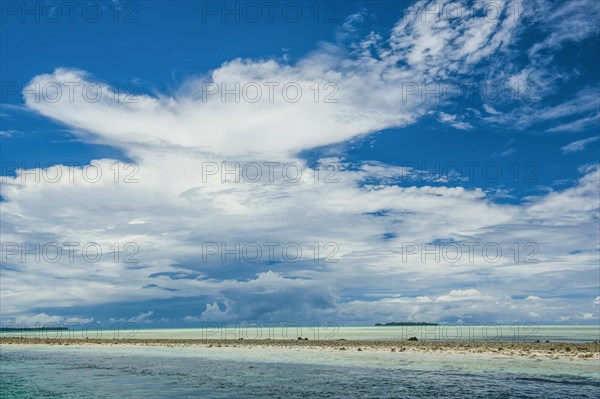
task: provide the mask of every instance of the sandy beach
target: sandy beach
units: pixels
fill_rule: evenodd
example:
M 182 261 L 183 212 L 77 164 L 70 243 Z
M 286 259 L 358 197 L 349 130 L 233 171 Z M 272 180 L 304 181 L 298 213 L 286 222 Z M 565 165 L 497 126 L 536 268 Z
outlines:
M 322 340 L 318 341 L 300 340 L 229 340 L 213 339 L 209 340 L 187 339 L 41 339 L 37 338 L 3 337 L 0 341 L 0 345 L 109 345 L 176 347 L 197 347 L 210 348 L 216 350 L 220 348 L 257 348 L 273 350 L 284 349 L 333 351 L 366 351 L 428 353 L 471 354 L 548 359 L 575 360 L 600 360 L 600 343 L 507 342 L 452 342 L 430 341 L 386 341 L 360 340 Z

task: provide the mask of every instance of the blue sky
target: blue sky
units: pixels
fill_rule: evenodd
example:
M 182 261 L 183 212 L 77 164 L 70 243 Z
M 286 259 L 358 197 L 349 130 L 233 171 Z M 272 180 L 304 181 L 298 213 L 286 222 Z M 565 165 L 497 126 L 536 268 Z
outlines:
M 66 2 L 2 2 L 1 45 L 2 268 L 1 321 L 23 323 L 132 321 L 148 327 L 197 326 L 205 322 L 267 321 L 309 323 L 370 324 L 383 321 L 500 322 L 583 324 L 598 323 L 600 294 L 599 251 L 599 6 L 596 1 L 486 1 L 278 2 L 273 10 L 264 2 L 84 2 L 71 10 Z M 259 166 L 262 177 L 223 181 L 224 162 L 239 173 Z M 83 247 L 103 250 L 98 261 L 82 254 Z M 497 261 L 481 251 L 489 247 L 503 251 Z M 79 242 L 70 260 L 66 243 Z M 291 256 L 280 248 L 301 249 L 302 255 Z M 273 256 L 265 255 L 270 243 L 277 243 Z M 449 255 L 458 247 L 464 252 L 456 259 Z M 286 164 L 301 173 L 296 181 Z M 272 102 L 267 96 L 269 84 L 274 85 Z M 86 173 L 103 173 L 97 181 Z M 274 181 L 265 177 L 273 166 Z

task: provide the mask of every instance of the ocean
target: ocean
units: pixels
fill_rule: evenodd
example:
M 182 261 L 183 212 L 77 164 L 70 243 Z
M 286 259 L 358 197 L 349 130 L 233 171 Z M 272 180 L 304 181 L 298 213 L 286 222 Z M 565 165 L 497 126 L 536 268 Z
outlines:
M 600 341 L 600 326 L 541 326 L 533 324 L 507 325 L 459 325 L 382 327 L 340 327 L 334 324 L 327 325 L 301 326 L 291 323 L 279 323 L 275 324 L 255 323 L 227 324 L 208 323 L 204 328 L 179 328 L 139 329 L 138 325 L 131 323 L 123 325 L 120 330 L 110 329 L 103 329 L 101 325 L 96 323 L 90 323 L 75 331 L 42 331 L 0 332 L 0 336 L 11 337 L 15 336 L 47 338 L 76 338 L 105 339 L 124 338 L 147 339 L 198 339 L 202 340 L 219 339 L 267 339 L 284 340 L 302 337 L 312 340 L 402 340 L 415 336 L 420 340 L 439 341 L 496 342 L 533 342 L 537 340 L 556 342 L 587 342 Z
M 77 345 L 61 346 L 39 345 L 1 345 L 0 350 L 0 396 L 4 399 L 39 398 L 332 398 L 555 398 L 598 398 L 600 394 L 600 362 L 596 360 L 567 360 L 468 354 L 322 350 L 317 348 L 199 347 L 148 347 L 128 345 Z M 536 338 L 580 342 L 597 340 L 598 327 L 549 327 L 540 329 Z M 397 327 L 342 327 L 332 339 L 395 339 L 401 329 Z M 163 329 L 159 330 L 140 330 L 134 338 L 196 338 L 207 330 L 189 329 Z

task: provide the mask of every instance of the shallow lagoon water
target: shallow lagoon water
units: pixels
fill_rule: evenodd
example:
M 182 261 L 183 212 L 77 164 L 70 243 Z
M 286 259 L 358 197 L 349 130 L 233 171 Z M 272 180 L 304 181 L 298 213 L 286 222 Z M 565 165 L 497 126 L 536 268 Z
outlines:
M 587 342 L 600 341 L 600 326 L 540 326 L 532 324 L 508 325 L 481 325 L 477 326 L 459 325 L 448 325 L 417 327 L 413 326 L 395 327 L 339 327 L 335 324 L 315 326 L 304 326 L 282 323 L 278 326 L 256 323 L 250 323 L 234 325 L 224 325 L 213 323 L 204 328 L 181 328 L 139 329 L 133 323 L 123 326 L 121 330 L 103 329 L 92 323 L 86 331 L 36 331 L 2 332 L 0 336 L 13 336 L 51 338 L 83 338 L 87 337 L 95 339 L 131 338 L 140 339 L 198 339 L 202 340 L 219 339 L 273 339 L 278 340 L 295 339 L 299 336 L 306 337 L 312 340 L 402 340 L 415 336 L 420 340 L 459 341 L 476 342 L 480 341 L 497 342 L 532 342 L 536 340 L 556 342 Z
M 0 385 L 4 398 L 254 398 L 398 398 L 465 397 L 498 398 L 516 397 L 543 398 L 596 398 L 600 392 L 600 363 L 596 360 L 569 361 L 565 360 L 542 360 L 501 356 L 428 353 L 396 353 L 375 351 L 347 352 L 319 349 L 204 347 L 156 347 L 93 345 L 71 346 L 21 345 L 3 345 L 0 351 Z

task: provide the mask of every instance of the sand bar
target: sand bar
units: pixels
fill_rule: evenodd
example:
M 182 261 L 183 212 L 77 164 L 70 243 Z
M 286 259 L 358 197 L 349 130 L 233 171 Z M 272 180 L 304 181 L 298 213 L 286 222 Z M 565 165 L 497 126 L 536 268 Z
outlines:
M 80 339 L 1 337 L 0 345 L 110 345 L 177 347 L 184 347 L 223 348 L 254 348 L 343 351 L 372 351 L 426 353 L 476 354 L 501 356 L 572 360 L 600 360 L 600 343 L 520 342 L 453 342 L 431 341 L 384 341 L 362 340 L 320 340 L 316 341 L 304 340 L 267 340 L 173 339 Z

